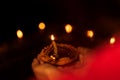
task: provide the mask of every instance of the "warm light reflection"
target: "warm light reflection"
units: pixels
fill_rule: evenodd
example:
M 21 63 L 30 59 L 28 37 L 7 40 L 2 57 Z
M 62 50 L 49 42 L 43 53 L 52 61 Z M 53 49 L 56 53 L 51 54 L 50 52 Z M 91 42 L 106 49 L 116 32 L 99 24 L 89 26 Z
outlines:
M 87 37 L 92 38 L 93 38 L 94 34 L 95 33 L 91 30 L 88 30 L 87 33 Z
M 51 40 L 55 40 L 55 38 L 53 34 L 51 36 Z
M 65 27 L 65 31 L 68 33 L 71 33 L 72 31 L 72 26 L 69 24 L 68 23 Z
M 17 36 L 18 38 L 22 38 L 23 36 L 23 32 L 21 30 L 17 30 Z
M 110 44 L 114 44 L 116 40 L 115 37 L 111 37 L 110 40 Z
M 44 30 L 45 28 L 45 23 L 42 22 L 38 24 L 40 25 L 38 26 L 40 30 Z
M 57 59 L 55 57 L 51 55 L 50 57 L 54 60 Z

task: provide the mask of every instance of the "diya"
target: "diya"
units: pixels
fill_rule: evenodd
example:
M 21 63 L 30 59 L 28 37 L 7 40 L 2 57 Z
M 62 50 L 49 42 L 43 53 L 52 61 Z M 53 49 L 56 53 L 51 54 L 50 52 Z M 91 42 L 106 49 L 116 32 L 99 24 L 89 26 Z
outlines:
M 77 49 L 70 45 L 66 44 L 57 44 L 59 43 L 56 44 L 57 48 L 57 53 L 54 52 L 54 48 L 52 44 L 48 46 L 44 47 L 44 49 L 42 49 L 42 50 L 38 56 L 37 57 L 37 58 L 41 64 L 42 61 L 43 63 L 47 63 L 51 64 L 55 66 L 65 66 L 70 65 L 79 60 L 81 60 L 79 58 L 79 54 L 80 54 Z
M 51 37 L 52 43 L 49 45 L 43 48 L 40 53 L 37 57 L 38 61 L 41 63 L 47 63 L 51 64 L 55 66 L 64 66 L 72 64 L 77 61 L 81 59 L 79 59 L 79 54 L 80 54 L 76 48 L 71 45 L 65 44 L 59 44 L 54 41 L 55 39 L 54 35 L 51 35 Z

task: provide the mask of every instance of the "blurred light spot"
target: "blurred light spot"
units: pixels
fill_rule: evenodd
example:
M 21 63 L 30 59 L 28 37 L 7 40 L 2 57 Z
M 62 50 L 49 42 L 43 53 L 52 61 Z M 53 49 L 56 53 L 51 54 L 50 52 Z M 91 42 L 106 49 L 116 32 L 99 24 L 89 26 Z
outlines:
M 92 38 L 93 38 L 94 34 L 95 33 L 91 30 L 88 30 L 87 33 L 87 37 Z
M 72 31 L 72 26 L 69 24 L 68 23 L 65 27 L 65 31 L 68 33 L 71 33 Z
M 45 23 L 42 22 L 38 24 L 40 25 L 38 26 L 40 30 L 44 30 L 45 28 Z
M 110 40 L 110 44 L 114 44 L 116 40 L 115 37 L 111 37 Z
M 23 36 L 23 32 L 21 30 L 17 30 L 17 36 L 18 38 L 22 38 Z

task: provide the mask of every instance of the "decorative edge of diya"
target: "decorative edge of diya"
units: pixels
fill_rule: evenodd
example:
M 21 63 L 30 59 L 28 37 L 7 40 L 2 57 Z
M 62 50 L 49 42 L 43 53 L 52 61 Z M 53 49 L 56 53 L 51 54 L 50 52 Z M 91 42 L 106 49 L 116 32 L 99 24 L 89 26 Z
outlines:
M 48 46 L 44 47 L 45 48 L 41 50 L 40 54 L 38 54 L 37 58 L 41 64 L 41 61 L 43 63 L 47 63 L 57 66 L 63 66 L 70 65 L 74 63 L 79 60 L 81 59 L 79 59 L 80 57 L 79 58 L 80 52 L 76 49 L 78 48 L 73 47 L 72 45 L 64 44 L 63 43 L 59 44 L 58 43 L 56 44 L 58 48 L 58 55 L 51 54 L 49 53 L 53 53 L 53 45 L 52 44 Z M 60 57 L 61 53 L 63 54 L 67 54 L 67 56 Z

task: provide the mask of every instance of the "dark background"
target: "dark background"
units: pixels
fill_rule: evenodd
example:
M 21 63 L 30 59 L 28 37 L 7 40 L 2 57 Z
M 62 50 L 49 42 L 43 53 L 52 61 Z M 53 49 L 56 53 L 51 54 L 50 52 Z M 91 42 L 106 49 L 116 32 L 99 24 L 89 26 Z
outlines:
M 0 80 L 6 80 L 10 79 L 15 80 L 25 80 L 29 77 L 33 75 L 31 68 L 31 63 L 34 57 L 36 57 L 43 47 L 50 44 L 51 42 L 49 39 L 49 35 L 53 33 L 57 36 L 57 42 L 64 43 L 68 43 L 74 45 L 75 47 L 80 46 L 91 48 L 94 48 L 103 42 L 107 40 L 114 34 L 118 32 L 120 32 L 120 1 L 118 0 L 42 0 L 26 1 L 19 0 L 15 1 L 1 1 L 0 16 L 1 23 L 0 28 Z M 92 41 L 85 36 L 85 31 L 89 29 L 91 29 L 95 32 L 95 36 L 93 41 Z M 67 35 L 64 30 L 64 26 L 69 23 L 73 26 L 73 31 L 71 34 Z M 19 40 L 17 39 L 16 32 L 18 29 L 22 30 L 24 34 L 24 35 L 23 39 Z M 38 29 L 38 25 L 40 22 L 44 22 L 46 24 L 46 28 L 44 32 L 42 32 Z

